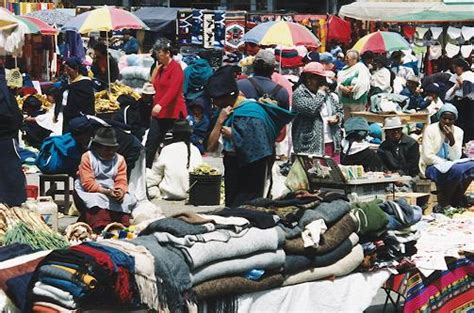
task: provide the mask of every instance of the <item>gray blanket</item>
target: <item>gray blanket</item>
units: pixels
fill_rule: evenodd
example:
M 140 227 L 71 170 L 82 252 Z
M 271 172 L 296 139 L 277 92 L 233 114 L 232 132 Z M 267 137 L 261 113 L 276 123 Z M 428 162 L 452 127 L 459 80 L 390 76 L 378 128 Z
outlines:
M 272 269 L 281 267 L 285 261 L 285 255 L 284 251 L 280 249 L 281 250 L 262 252 L 245 256 L 244 257 L 225 260 L 213 263 L 195 270 L 191 274 L 191 279 L 193 286 L 209 280 L 221 277 L 244 273 L 253 269 Z
M 192 287 L 189 268 L 181 252 L 177 249 L 171 246 L 161 246 L 153 235 L 149 235 L 145 236 L 141 236 L 130 241 L 132 244 L 143 246 L 154 256 L 155 274 L 158 281 L 158 290 L 160 294 L 164 291 L 165 299 L 160 299 L 166 301 L 171 312 L 186 312 L 187 308 L 183 297 L 183 293 Z
M 241 257 L 263 251 L 275 251 L 285 240 L 284 236 L 277 231 L 277 227 L 262 229 L 253 227 L 248 229 L 243 236 L 230 238 L 227 242 L 212 241 L 203 243 L 203 242 L 194 243 L 191 247 L 181 246 L 177 246 L 183 253 L 191 269 L 193 270 L 208 264 L 221 260 Z

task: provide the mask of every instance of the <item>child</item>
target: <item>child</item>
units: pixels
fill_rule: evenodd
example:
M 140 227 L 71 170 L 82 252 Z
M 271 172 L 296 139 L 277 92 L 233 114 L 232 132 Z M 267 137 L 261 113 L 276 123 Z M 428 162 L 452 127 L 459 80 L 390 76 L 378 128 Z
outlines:
M 38 149 L 40 148 L 42 143 L 50 134 L 51 130 L 45 128 L 38 124 L 37 118 L 40 116 L 45 114 L 45 112 L 42 108 L 42 103 L 38 98 L 32 95 L 25 99 L 22 109 L 26 117 L 24 120 L 24 125 L 22 126 L 22 130 L 24 133 L 24 138 L 27 144 Z
M 127 168 L 126 163 L 123 157 L 116 153 L 118 146 L 114 129 L 105 127 L 98 129 L 92 141 L 91 150 L 83 154 L 78 172 L 78 178 L 75 182 L 75 192 L 74 197 L 77 208 L 82 212 L 79 221 L 83 221 L 90 225 L 95 231 L 100 231 L 110 223 L 115 222 L 121 223 L 125 226 L 129 226 L 131 213 L 136 204 L 136 200 L 134 196 L 128 193 L 127 174 Z
M 191 137 L 191 143 L 197 146 L 201 154 L 205 153 L 204 143 L 207 136 L 210 124 L 209 119 L 204 113 L 205 104 L 204 99 L 200 98 L 196 98 L 191 102 L 189 106 L 191 113 L 187 118 L 193 130 Z

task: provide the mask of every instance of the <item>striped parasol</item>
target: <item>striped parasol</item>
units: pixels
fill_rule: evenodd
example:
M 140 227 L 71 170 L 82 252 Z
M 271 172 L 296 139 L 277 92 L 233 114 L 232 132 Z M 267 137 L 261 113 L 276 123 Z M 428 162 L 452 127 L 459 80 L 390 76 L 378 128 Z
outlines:
M 272 22 L 267 22 L 259 24 L 244 35 L 244 42 L 250 42 L 261 45 L 281 45 L 286 47 L 301 46 L 312 46 L 316 47 L 320 45 L 319 39 L 305 27 L 299 24 L 285 21 L 276 21 Z
M 363 54 L 366 51 L 371 51 L 375 53 L 381 53 L 390 51 L 405 50 L 410 49 L 410 44 L 399 34 L 394 32 L 378 31 L 367 35 L 363 37 L 357 41 L 353 48 Z
M 62 26 L 62 30 L 65 31 L 69 30 L 76 31 L 80 33 L 88 33 L 96 31 L 108 31 L 126 29 L 149 29 L 140 19 L 130 12 L 121 9 L 105 6 L 100 8 L 83 13 L 75 17 Z

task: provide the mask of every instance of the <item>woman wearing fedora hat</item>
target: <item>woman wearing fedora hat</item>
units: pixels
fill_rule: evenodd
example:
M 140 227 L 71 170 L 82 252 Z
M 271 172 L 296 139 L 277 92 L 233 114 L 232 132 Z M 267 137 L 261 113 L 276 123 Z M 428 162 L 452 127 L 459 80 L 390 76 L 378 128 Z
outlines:
M 158 158 L 153 164 L 151 169 L 147 169 L 147 182 L 148 194 L 150 198 L 156 198 L 160 197 L 169 200 L 183 200 L 187 198 L 187 191 L 189 188 L 189 171 L 198 166 L 203 162 L 199 149 L 191 143 L 192 128 L 187 120 L 179 120 L 174 123 L 172 130 L 173 138 L 173 142 L 163 148 Z
M 90 225 L 95 231 L 100 231 L 111 222 L 119 222 L 128 227 L 131 213 L 137 202 L 134 196 L 128 193 L 127 172 L 127 166 L 124 158 L 117 153 L 118 144 L 114 129 L 109 127 L 102 127 L 97 130 L 91 145 L 91 150 L 83 154 L 78 172 L 78 178 L 75 182 L 75 187 L 74 198 L 76 206 L 82 213 L 78 221 L 83 221 Z
M 296 153 L 304 153 L 320 155 L 327 155 L 335 159 L 339 162 L 340 143 L 342 138 L 341 131 L 341 125 L 343 117 L 343 110 L 336 96 L 329 91 L 328 84 L 326 78 L 331 76 L 333 72 L 325 71 L 323 65 L 317 62 L 311 62 L 304 67 L 302 77 L 302 83 L 295 91 L 293 95 L 293 104 L 292 109 L 297 115 L 293 122 L 292 130 L 293 148 Z

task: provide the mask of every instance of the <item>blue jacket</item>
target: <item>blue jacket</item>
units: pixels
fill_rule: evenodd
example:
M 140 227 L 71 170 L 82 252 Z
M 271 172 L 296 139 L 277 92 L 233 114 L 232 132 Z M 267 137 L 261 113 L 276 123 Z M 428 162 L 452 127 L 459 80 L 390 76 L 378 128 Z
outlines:
M 430 104 L 425 102 L 423 98 L 420 94 L 414 94 L 406 87 L 404 87 L 400 93 L 400 94 L 409 98 L 408 109 L 411 109 L 420 110 L 425 108 Z
M 123 48 L 124 52 L 127 54 L 137 54 L 139 50 L 139 45 L 137 39 L 133 37 L 130 37 L 128 41 L 124 43 Z

